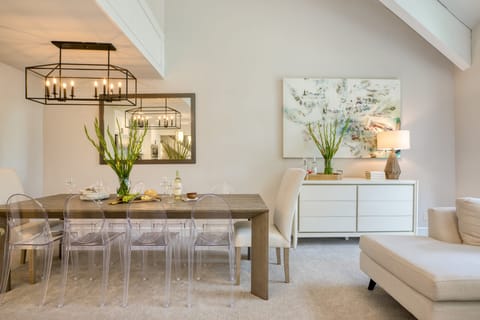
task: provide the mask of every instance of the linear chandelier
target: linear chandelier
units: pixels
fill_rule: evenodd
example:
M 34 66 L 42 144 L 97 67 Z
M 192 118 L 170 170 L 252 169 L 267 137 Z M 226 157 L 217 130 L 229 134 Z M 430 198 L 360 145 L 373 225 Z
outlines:
M 164 106 L 144 106 L 141 97 L 140 99 L 140 107 L 129 109 L 125 111 L 125 125 L 128 129 L 132 123 L 135 122 L 137 126 L 142 128 L 146 126 L 150 129 L 181 129 L 181 112 L 173 108 L 167 106 L 167 99 L 166 97 Z
M 59 62 L 55 63 L 25 67 L 25 98 L 46 105 L 98 105 L 100 99 L 107 105 L 116 106 L 136 105 L 137 81 L 134 75 L 128 70 L 110 63 L 110 52 L 117 49 L 110 43 L 80 42 L 64 41 L 52 41 L 52 44 L 59 48 Z M 62 60 L 62 50 L 80 50 L 107 51 L 107 64 L 80 63 L 67 63 Z

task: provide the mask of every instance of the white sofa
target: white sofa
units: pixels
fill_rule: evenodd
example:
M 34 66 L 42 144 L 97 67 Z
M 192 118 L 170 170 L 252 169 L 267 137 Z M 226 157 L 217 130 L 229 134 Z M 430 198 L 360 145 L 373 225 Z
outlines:
M 368 290 L 373 290 L 376 283 L 380 286 L 418 319 L 480 319 L 480 246 L 463 244 L 458 229 L 458 223 L 455 208 L 431 208 L 429 212 L 429 236 L 374 235 L 362 236 L 360 240 L 360 268 L 371 278 Z

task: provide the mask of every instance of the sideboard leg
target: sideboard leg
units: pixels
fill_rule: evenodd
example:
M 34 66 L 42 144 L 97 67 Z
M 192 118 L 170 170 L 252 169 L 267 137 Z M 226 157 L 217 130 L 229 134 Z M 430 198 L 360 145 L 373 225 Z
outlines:
M 369 289 L 370 291 L 374 290 L 376 283 L 373 279 L 370 279 L 368 287 L 368 291 Z

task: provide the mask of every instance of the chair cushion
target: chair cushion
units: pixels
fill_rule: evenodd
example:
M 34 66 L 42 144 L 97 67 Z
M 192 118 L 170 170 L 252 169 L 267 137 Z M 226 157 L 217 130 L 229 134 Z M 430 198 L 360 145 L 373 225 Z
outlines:
M 475 245 L 480 246 L 480 199 L 476 198 L 460 198 L 456 200 L 456 210 L 458 221 L 458 226 L 460 235 L 464 244 Z
M 373 260 L 412 288 L 434 301 L 444 301 L 453 300 L 457 301 L 474 300 L 480 300 L 480 247 L 439 241 L 428 237 L 393 235 L 370 235 L 361 237 L 360 244 L 361 250 Z
M 235 247 L 251 247 L 251 221 L 239 221 L 235 223 L 234 228 L 235 240 L 234 238 Z M 269 246 L 275 248 L 290 248 L 290 241 L 284 238 L 277 228 L 273 225 L 269 225 Z

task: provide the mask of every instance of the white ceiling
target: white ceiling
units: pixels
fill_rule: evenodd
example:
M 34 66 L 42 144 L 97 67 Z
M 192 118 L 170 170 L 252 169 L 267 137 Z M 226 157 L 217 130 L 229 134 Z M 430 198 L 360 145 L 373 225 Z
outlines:
M 437 0 L 444 6 L 461 21 L 468 27 L 472 30 L 480 21 L 480 0 Z
M 111 53 L 111 63 L 127 68 L 139 79 L 158 79 L 159 75 L 150 64 L 123 33 L 97 5 L 95 0 L 1 0 L 0 21 L 0 61 L 21 70 L 27 66 L 58 62 L 59 49 L 51 44 L 51 40 L 66 41 L 103 42 L 113 43 L 117 50 Z M 68 62 L 89 56 L 84 62 L 97 63 L 106 63 L 106 53 L 87 54 L 82 50 L 63 50 L 64 62 Z
M 160 79 L 159 75 L 151 65 L 135 47 L 130 41 L 93 0 L 1 0 L 0 21 L 0 61 L 21 70 L 28 66 L 47 63 L 53 63 L 58 61 L 58 49 L 49 42 L 53 40 L 67 41 L 108 42 L 113 43 L 117 50 L 111 54 L 111 63 L 127 68 L 139 79 Z M 480 21 L 480 0 L 438 0 L 459 19 L 471 29 Z M 69 63 L 67 56 L 77 60 L 84 57 L 84 51 L 70 50 L 64 61 Z M 94 62 L 98 63 L 98 56 L 95 56 Z

